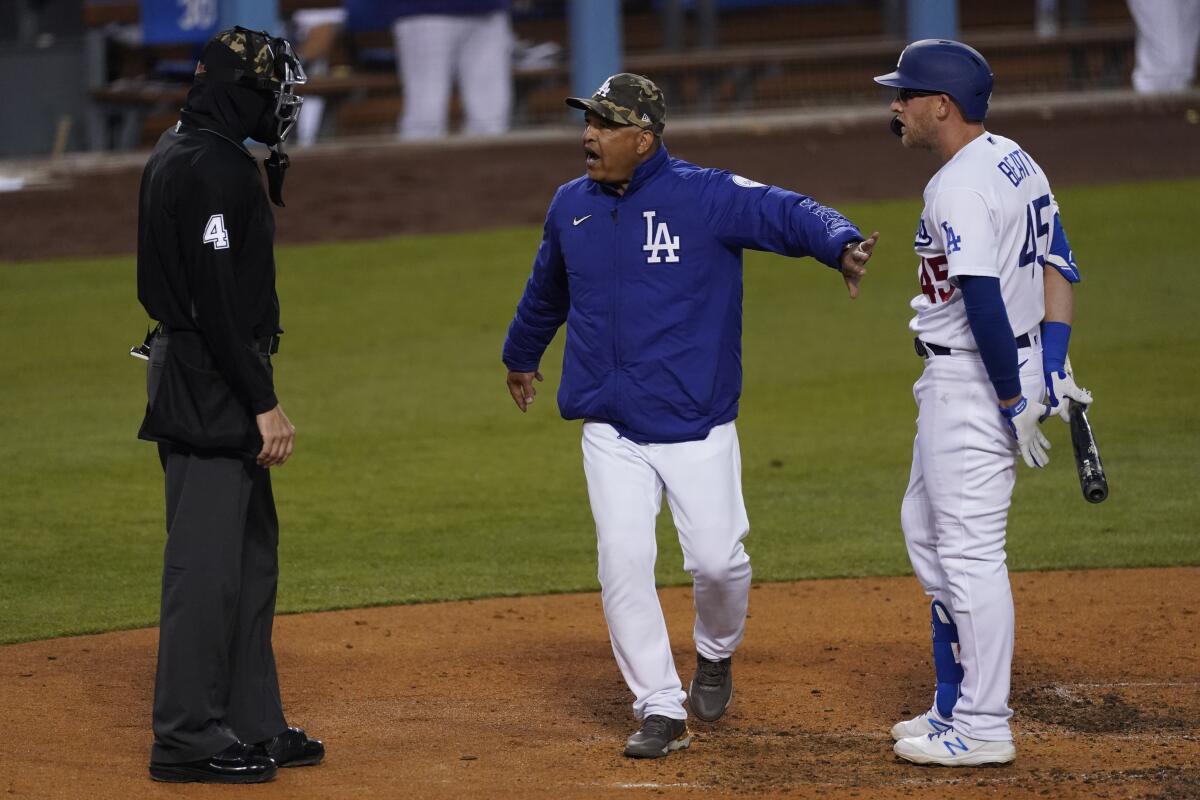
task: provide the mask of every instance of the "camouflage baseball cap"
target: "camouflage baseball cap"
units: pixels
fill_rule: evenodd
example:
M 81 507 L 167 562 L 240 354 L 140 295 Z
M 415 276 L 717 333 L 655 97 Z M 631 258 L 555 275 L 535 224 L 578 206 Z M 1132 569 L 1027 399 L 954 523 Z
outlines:
M 272 46 L 272 38 L 265 32 L 236 27 L 218 33 L 206 44 L 194 74 L 198 78 L 205 75 L 209 79 L 241 84 L 258 89 L 277 89 L 280 82 L 280 65 Z
M 643 76 L 629 73 L 619 73 L 606 79 L 591 98 L 568 97 L 565 102 L 569 106 L 591 112 L 604 119 L 623 125 L 632 125 L 661 134 L 665 126 L 666 116 L 665 100 L 662 92 L 653 81 Z

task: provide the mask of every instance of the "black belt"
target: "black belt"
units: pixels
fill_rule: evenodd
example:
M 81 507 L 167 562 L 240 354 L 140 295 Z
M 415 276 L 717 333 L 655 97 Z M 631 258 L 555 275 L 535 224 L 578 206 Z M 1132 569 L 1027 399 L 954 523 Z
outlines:
M 273 355 L 279 352 L 280 334 L 273 334 L 255 340 L 254 349 L 259 353 L 265 355 Z M 153 335 L 167 335 L 173 333 L 200 333 L 196 329 L 172 328 L 161 322 L 158 327 L 148 335 L 147 342 L 152 341 Z
M 924 342 L 918 337 L 914 339 L 914 347 L 918 356 L 925 358 L 935 355 L 951 355 L 952 349 L 944 346 L 931 343 Z M 1028 333 L 1015 338 L 1015 343 L 1018 349 L 1030 347 L 1031 342 L 1030 337 Z
M 272 335 L 258 339 L 255 344 L 259 353 L 266 355 L 273 355 L 279 352 L 280 334 L 272 334 Z

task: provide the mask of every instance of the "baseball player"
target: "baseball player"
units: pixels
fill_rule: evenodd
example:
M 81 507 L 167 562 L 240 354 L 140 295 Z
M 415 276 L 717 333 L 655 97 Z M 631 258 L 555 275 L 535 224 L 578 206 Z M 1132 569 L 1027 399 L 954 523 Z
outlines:
M 983 129 L 994 78 L 985 59 L 971 47 L 955 41 L 922 40 L 905 48 L 895 71 L 874 80 L 896 89 L 891 126 L 905 147 L 931 150 L 943 164 L 927 185 L 915 241 L 920 291 L 912 301 L 916 351 L 926 363 L 914 390 L 918 416 L 910 480 L 902 506 L 901 520 L 914 573 L 930 598 L 936 687 L 932 709 L 892 728 L 895 754 L 914 763 L 960 766 L 1011 762 L 1015 757 L 1008 702 L 1014 630 L 1013 602 L 1005 563 L 1006 520 L 1015 479 L 1015 451 L 1032 467 L 1045 467 L 1049 444 L 1037 426 L 1051 412 L 1067 419 L 1069 400 L 1092 401 L 1064 370 L 1072 313 L 1072 286 L 1080 277 L 1044 170 L 1016 142 Z
M 603 607 L 617 664 L 634 696 L 633 712 L 643 725 L 626 743 L 625 756 L 653 759 L 690 745 L 684 700 L 699 719 L 713 722 L 722 716 L 732 697 L 731 659 L 743 635 L 752 570 L 742 543 L 749 527 L 741 490 L 740 455 L 735 424 L 741 385 L 742 250 L 749 247 L 796 257 L 811 256 L 842 274 L 853 299 L 878 235 L 865 239 L 845 217 L 805 196 L 670 157 L 662 139 L 667 114 L 662 92 L 646 77 L 623 73 L 609 77 L 591 98 L 569 98 L 568 105 L 584 110 L 583 149 L 587 174 L 560 187 L 550 205 L 540 247 L 502 351 L 510 393 L 522 413 L 534 402 L 541 358 L 560 325 L 568 324 L 559 406 L 564 419 L 583 419 L 582 450 L 591 507 L 596 526 Z M 694 576 L 696 672 L 686 695 L 676 671 L 655 584 L 655 522 L 664 492 L 673 514 L 688 571 Z

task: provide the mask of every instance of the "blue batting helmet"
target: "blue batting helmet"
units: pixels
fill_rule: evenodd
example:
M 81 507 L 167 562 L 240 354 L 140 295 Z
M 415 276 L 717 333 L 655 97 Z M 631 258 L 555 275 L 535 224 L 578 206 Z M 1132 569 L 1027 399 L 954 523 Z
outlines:
M 927 39 L 911 43 L 902 52 L 895 71 L 874 78 L 875 82 L 891 87 L 948 94 L 957 103 L 967 121 L 982 121 L 986 115 L 993 84 L 993 75 L 987 62 L 979 52 L 967 45 L 957 41 L 937 39 Z

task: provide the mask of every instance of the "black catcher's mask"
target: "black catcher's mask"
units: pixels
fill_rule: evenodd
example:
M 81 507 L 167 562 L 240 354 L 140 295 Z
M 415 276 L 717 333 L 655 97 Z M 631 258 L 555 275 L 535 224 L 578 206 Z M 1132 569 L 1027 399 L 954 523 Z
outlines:
M 307 76 L 290 42 L 262 31 L 253 31 L 239 26 L 219 33 L 206 44 L 195 74 L 196 85 L 239 87 L 229 89 L 231 104 L 244 129 L 237 134 L 248 136 L 271 147 L 271 155 L 265 162 L 271 199 L 276 205 L 283 206 L 281 193 L 284 174 L 289 164 L 288 156 L 282 152 L 282 144 L 296 124 L 304 99 L 296 93 L 296 87 L 307 83 Z M 262 102 L 249 104 L 240 101 L 253 96 L 243 90 L 251 90 Z

